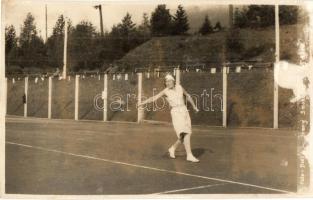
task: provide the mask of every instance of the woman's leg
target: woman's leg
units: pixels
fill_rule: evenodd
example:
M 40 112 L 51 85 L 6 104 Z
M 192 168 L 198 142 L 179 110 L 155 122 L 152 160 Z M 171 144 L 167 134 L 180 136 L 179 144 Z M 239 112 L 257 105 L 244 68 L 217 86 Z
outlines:
M 190 134 L 187 134 L 184 138 L 184 143 L 183 141 L 187 155 L 188 157 L 188 155 L 192 155 L 192 153 L 190 143 Z
M 175 151 L 181 143 L 180 139 L 178 139 L 169 149 L 169 151 L 168 149 L 171 158 L 175 158 Z
M 182 142 L 178 139 L 172 146 L 176 151 L 177 148 L 181 143 Z
M 169 150 L 170 154 L 171 157 L 174 158 L 175 158 L 175 151 L 178 147 L 180 144 L 184 142 L 184 137 L 188 134 L 183 132 L 181 134 L 180 132 L 179 138 L 170 148 Z
M 187 160 L 193 162 L 199 162 L 199 160 L 193 156 L 195 155 L 192 154 L 190 140 L 191 134 L 187 134 L 184 139 L 184 144 L 187 156 Z

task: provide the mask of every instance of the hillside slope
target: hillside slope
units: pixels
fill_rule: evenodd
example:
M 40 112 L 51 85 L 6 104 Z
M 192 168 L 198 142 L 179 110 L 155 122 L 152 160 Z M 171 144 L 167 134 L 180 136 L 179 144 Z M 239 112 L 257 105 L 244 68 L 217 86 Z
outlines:
M 242 61 L 251 60 L 261 62 L 273 62 L 275 58 L 275 31 L 274 27 L 270 27 L 263 29 L 240 29 L 231 34 L 224 32 L 213 33 L 207 36 L 179 36 L 155 37 L 131 51 L 118 62 L 122 65 L 139 68 L 146 67 L 186 65 L 204 64 L 211 66 L 220 65 L 220 63 L 228 61 Z M 280 51 L 281 59 L 286 59 L 295 62 L 297 57 L 296 53 L 297 49 L 296 45 L 298 36 L 301 35 L 303 26 L 301 25 L 280 26 Z M 227 42 L 230 38 L 234 41 L 239 42 L 242 47 L 238 49 L 231 47 L 227 49 Z
M 207 64 L 213 62 L 224 62 L 224 51 L 226 35 L 225 31 L 219 33 L 215 33 L 208 36 L 179 36 L 157 37 L 153 38 L 147 42 L 136 48 L 130 52 L 119 61 L 120 63 L 128 65 L 133 65 L 137 67 L 170 66 L 175 65 L 205 63 Z

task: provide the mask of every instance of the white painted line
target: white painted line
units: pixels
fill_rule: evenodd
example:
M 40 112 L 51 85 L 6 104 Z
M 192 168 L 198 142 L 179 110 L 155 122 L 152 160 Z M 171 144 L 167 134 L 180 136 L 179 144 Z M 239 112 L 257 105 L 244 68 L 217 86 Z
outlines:
M 139 124 L 137 122 L 121 121 L 109 121 L 91 120 L 86 120 L 88 119 L 81 120 L 81 119 L 77 121 L 72 119 L 51 119 L 35 117 L 31 117 L 23 118 L 21 116 L 17 116 L 11 115 L 7 117 L 6 118 L 6 122 L 15 123 L 21 122 L 34 123 L 48 123 L 46 122 L 52 123 L 50 122 L 59 123 L 70 123 L 75 124 L 83 122 L 89 123 L 108 124 L 131 124 L 135 125 Z
M 220 184 L 206 185 L 194 187 L 179 189 L 175 190 L 171 190 L 157 193 L 153 193 L 152 195 L 166 194 L 178 192 L 193 190 L 207 188 L 216 186 L 225 185 L 228 183 L 222 183 Z
M 267 187 L 251 184 L 234 181 L 223 179 L 209 177 L 198 175 L 187 173 L 170 170 L 146 166 L 117 161 L 107 159 L 99 158 L 91 156 L 78 154 L 51 149 L 35 146 L 31 146 L 23 144 L 11 142 L 5 142 L 8 144 L 32 148 L 49 152 L 59 153 L 61 154 L 73 156 L 88 159 L 96 160 L 110 163 L 117 164 L 134 167 L 151 170 L 163 172 L 174 174 L 182 175 L 192 177 L 204 179 L 208 180 L 212 180 L 226 183 L 230 183 L 235 184 L 262 189 L 278 192 L 289 194 L 296 194 L 285 190 L 283 190 Z
M 36 148 L 30 145 L 21 144 L 17 143 L 7 142 L 5 143 L 10 144 L 26 147 L 31 148 Z

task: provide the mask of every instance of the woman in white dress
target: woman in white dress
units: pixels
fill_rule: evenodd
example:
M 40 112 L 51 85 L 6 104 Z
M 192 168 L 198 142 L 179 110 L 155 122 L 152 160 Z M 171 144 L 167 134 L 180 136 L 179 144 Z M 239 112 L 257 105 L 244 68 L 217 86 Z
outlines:
M 158 99 L 163 96 L 165 96 L 171 108 L 171 113 L 172 123 L 178 138 L 178 139 L 168 150 L 171 158 L 175 158 L 175 151 L 178 146 L 182 143 L 184 144 L 187 156 L 187 161 L 196 162 L 200 161 L 192 154 L 190 142 L 190 138 L 192 133 L 191 128 L 191 120 L 186 106 L 184 100 L 183 96 L 185 95 L 187 99 L 191 104 L 195 112 L 200 112 L 199 111 L 190 95 L 185 91 L 181 85 L 175 85 L 175 81 L 174 77 L 169 74 L 165 76 L 165 80 L 166 88 L 156 95 L 140 103 L 139 106 L 156 101 Z

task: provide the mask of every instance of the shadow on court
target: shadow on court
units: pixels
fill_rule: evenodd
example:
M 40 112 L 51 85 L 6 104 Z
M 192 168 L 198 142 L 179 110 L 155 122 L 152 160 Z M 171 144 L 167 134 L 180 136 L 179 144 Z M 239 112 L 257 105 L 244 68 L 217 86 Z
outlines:
M 202 155 L 203 154 L 206 152 L 210 153 L 214 153 L 213 150 L 209 149 L 199 148 L 194 148 L 192 151 L 195 156 L 200 158 Z
M 54 194 L 58 195 L 69 194 L 163 194 L 235 194 L 240 193 L 253 194 L 264 193 L 268 194 L 296 192 L 296 141 L 295 132 L 284 130 L 260 129 L 232 129 L 201 127 L 194 127 L 191 139 L 193 154 L 200 159 L 200 163 L 191 163 L 186 161 L 186 156 L 183 144 L 178 148 L 176 154 L 176 159 L 170 159 L 167 155 L 167 149 L 176 139 L 172 127 L 167 125 L 138 124 L 134 123 L 110 123 L 86 121 L 82 122 L 77 122 L 70 120 L 57 120 L 12 118 L 6 119 L 6 193 L 25 194 Z

